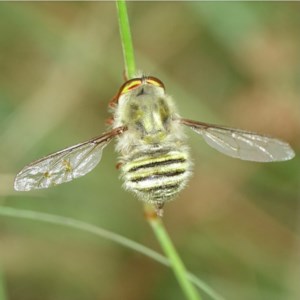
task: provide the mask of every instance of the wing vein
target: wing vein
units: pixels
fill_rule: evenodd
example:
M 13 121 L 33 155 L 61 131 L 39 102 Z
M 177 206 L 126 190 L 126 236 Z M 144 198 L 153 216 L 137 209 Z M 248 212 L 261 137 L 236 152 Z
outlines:
M 222 153 L 235 158 L 239 158 L 245 160 L 261 162 L 283 161 L 291 159 L 296 155 L 290 145 L 278 139 L 244 130 L 230 128 L 207 123 L 194 121 L 186 119 L 177 119 L 182 124 L 188 126 L 197 133 L 203 136 L 204 140 L 213 148 Z
M 104 147 L 116 136 L 123 133 L 128 128 L 124 127 L 118 127 L 102 135 L 77 145 L 69 147 L 33 162 L 25 167 L 17 174 L 14 185 L 15 190 L 22 191 L 26 191 L 36 189 L 45 188 L 73 180 L 75 178 L 83 176 L 95 168 L 100 161 Z

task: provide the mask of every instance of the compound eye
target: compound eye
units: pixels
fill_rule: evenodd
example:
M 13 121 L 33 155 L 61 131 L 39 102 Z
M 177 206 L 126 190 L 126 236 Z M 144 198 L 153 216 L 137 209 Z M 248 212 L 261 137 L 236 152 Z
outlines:
M 158 79 L 154 77 L 147 77 L 146 80 L 147 83 L 155 86 L 162 87 L 164 89 L 165 89 L 164 85 L 161 80 Z
M 132 79 L 128 81 L 123 85 L 123 87 L 121 89 L 120 94 L 124 94 L 136 88 L 141 85 L 142 81 L 141 79 Z

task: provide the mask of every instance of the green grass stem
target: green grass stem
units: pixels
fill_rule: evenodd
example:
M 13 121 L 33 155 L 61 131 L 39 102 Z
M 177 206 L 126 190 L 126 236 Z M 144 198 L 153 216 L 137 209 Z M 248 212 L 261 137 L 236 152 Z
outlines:
M 148 219 L 149 223 L 153 230 L 155 235 L 167 257 L 168 257 L 175 275 L 180 286 L 187 299 L 192 300 L 202 300 L 198 292 L 188 278 L 187 271 L 170 238 L 160 217 L 159 218 L 156 214 L 154 210 L 151 214 L 146 212 L 146 215 L 149 215 Z
M 150 214 L 156 217 L 148 217 L 149 224 L 153 230 L 156 237 L 161 246 L 169 260 L 172 268 L 186 298 L 190 300 L 201 300 L 201 298 L 197 291 L 193 285 L 188 279 L 186 270 L 183 263 L 180 258 L 163 224 L 162 220 L 157 217 L 155 212 L 151 213 Z M 135 63 L 131 33 L 125 0 L 116 0 L 117 7 L 121 40 L 123 50 L 124 62 L 127 78 L 132 78 L 136 72 L 135 67 Z M 150 209 L 146 207 L 146 215 L 148 215 L 147 211 Z
M 125 0 L 117 0 L 116 2 L 118 14 L 119 26 L 120 33 L 124 59 L 125 71 L 127 79 L 129 79 L 133 78 L 136 72 L 135 63 L 134 52 L 129 22 Z
M 68 227 L 90 233 L 103 238 L 107 239 L 125 247 L 131 249 L 140 253 L 166 266 L 171 267 L 171 262 L 167 258 L 153 250 L 140 244 L 125 237 L 110 231 L 94 225 L 78 220 L 67 217 L 50 214 L 41 212 L 19 209 L 11 207 L 0 206 L 0 215 L 8 217 L 12 217 L 37 221 Z M 188 279 L 196 286 L 201 289 L 213 299 L 216 300 L 223 300 L 225 299 L 204 282 L 202 281 L 193 274 L 187 271 L 186 275 Z

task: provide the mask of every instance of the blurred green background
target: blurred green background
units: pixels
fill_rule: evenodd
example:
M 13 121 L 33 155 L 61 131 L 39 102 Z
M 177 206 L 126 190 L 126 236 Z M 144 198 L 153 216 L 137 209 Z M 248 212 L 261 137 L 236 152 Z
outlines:
M 105 130 L 104 122 L 109 116 L 107 104 L 123 82 L 123 61 L 114 2 L 6 3 L 0 4 L 0 204 L 22 209 L 27 209 L 72 217 L 106 228 L 159 251 L 159 246 L 143 217 L 142 204 L 122 188 L 115 165 L 117 160 L 112 142 L 105 150 L 102 161 L 93 172 L 78 180 L 47 190 L 22 193 L 13 192 L 13 177 L 24 165 L 47 154 L 98 135 Z M 165 83 L 168 93 L 174 97 L 182 116 L 194 119 L 270 134 L 288 141 L 299 154 L 300 146 L 299 136 L 300 126 L 300 4 L 296 2 L 230 2 L 129 2 L 128 7 L 138 68 L 161 79 Z M 188 132 L 195 168 L 193 178 L 177 200 L 166 206 L 164 220 L 167 228 L 187 268 L 209 284 L 227 299 L 236 300 L 295 300 L 300 299 L 300 274 L 299 155 L 291 161 L 283 163 L 263 164 L 239 161 L 222 155 L 211 149 L 194 133 Z M 171 270 L 147 258 L 113 243 L 82 232 L 53 225 L 0 216 L 0 258 L 2 277 L 8 300 L 146 299 L 184 299 Z M 204 294 L 202 299 L 211 299 Z

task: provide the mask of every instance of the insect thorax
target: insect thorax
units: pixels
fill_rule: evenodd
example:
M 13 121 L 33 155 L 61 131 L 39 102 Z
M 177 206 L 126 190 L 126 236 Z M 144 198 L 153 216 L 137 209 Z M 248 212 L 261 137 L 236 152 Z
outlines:
M 172 99 L 164 94 L 156 94 L 144 88 L 138 94 L 128 96 L 122 100 L 115 114 L 115 126 L 125 125 L 128 129 L 118 140 L 116 149 L 120 153 L 121 167 L 121 175 L 124 181 L 125 188 L 135 193 L 141 200 L 155 204 L 163 203 L 172 199 L 184 188 L 188 179 L 191 174 L 191 163 L 189 155 L 188 148 L 185 144 L 185 137 L 181 125 L 175 120 L 177 115 Z

